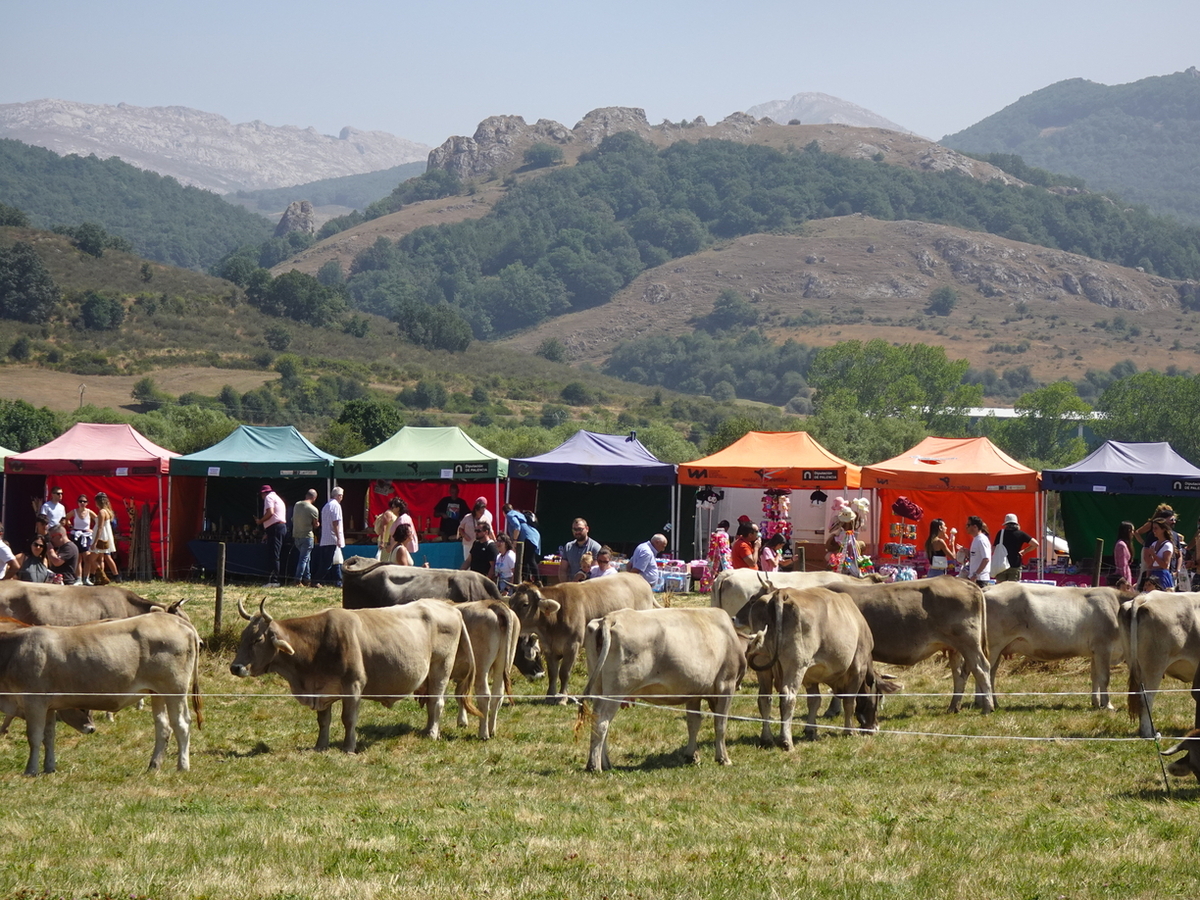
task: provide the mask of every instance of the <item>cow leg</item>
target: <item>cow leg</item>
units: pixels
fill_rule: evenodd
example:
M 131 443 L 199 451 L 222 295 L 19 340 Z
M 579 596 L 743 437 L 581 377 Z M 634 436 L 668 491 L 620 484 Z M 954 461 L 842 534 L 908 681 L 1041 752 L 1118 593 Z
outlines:
M 316 713 L 318 722 L 318 738 L 313 750 L 320 751 L 324 751 L 329 749 L 330 739 L 330 730 L 332 715 L 332 703 L 323 707 L 317 709 Z M 342 704 L 344 709 L 345 703 Z
M 182 694 L 167 698 L 167 711 L 171 728 L 175 736 L 177 744 L 177 770 L 187 772 L 190 768 L 190 715 L 187 704 L 187 697 Z
M 794 681 L 786 684 L 779 678 L 780 705 L 781 743 L 784 751 L 790 751 L 794 749 L 793 731 L 793 721 L 798 690 L 803 687 L 802 679 L 806 669 L 801 669 Z M 815 727 L 810 728 L 806 726 L 805 737 L 810 740 L 815 737 Z M 819 703 L 819 695 L 817 701 Z
M 612 768 L 608 753 L 607 742 L 611 721 L 619 708 L 619 702 L 611 699 L 596 699 L 593 703 L 593 712 L 591 734 L 591 742 L 586 771 L 602 771 Z
M 29 754 L 24 774 L 30 776 L 38 775 L 41 755 L 49 714 L 44 701 L 40 701 L 33 697 L 27 696 L 24 700 L 27 736 L 27 741 L 29 748 Z M 47 765 L 54 763 L 52 752 L 47 750 Z M 47 768 L 45 772 L 52 772 L 54 768 Z
M 1109 695 L 1109 687 L 1111 663 L 1109 653 L 1093 653 L 1091 660 L 1092 708 L 1114 710 Z
M 159 694 L 153 694 L 151 698 L 152 712 L 154 721 L 155 737 L 154 747 L 148 768 L 149 771 L 159 771 L 164 757 L 171 730 L 168 718 L 166 698 Z
M 1139 724 L 1139 736 L 1145 738 L 1156 738 L 1155 729 L 1152 723 L 1152 710 L 1155 697 L 1165 675 L 1165 671 L 1157 670 L 1143 670 L 1141 685 L 1133 687 L 1133 690 L 1140 690 L 1143 694 Z
M 356 728 L 360 705 L 360 694 L 356 691 L 342 698 L 342 713 L 341 717 L 344 730 L 344 739 L 342 743 L 342 750 L 347 753 L 352 753 L 356 751 L 357 739 Z M 328 746 L 328 723 L 327 725 L 326 746 Z
M 807 714 L 804 735 L 805 741 L 816 741 L 817 735 L 816 720 L 820 711 L 821 698 L 819 684 L 815 683 L 807 686 Z M 851 705 L 843 699 L 844 715 Z M 795 701 L 795 694 L 793 694 L 793 710 Z M 789 739 L 790 735 L 790 721 L 789 723 Z M 791 749 L 790 745 L 785 749 Z
M 56 737 L 57 715 L 56 711 L 50 709 L 46 715 L 46 722 L 43 734 L 44 762 L 42 771 L 47 774 L 56 772 Z
M 701 701 L 697 698 L 687 700 L 686 709 L 686 716 L 688 735 L 688 742 L 683 752 L 686 760 L 693 764 L 700 763 L 698 748 L 698 737 L 702 718 L 700 709 Z
M 574 666 L 581 645 L 575 641 L 567 646 L 562 656 L 559 667 L 559 686 L 560 694 L 556 695 L 556 702 L 561 705 L 565 705 L 568 701 L 568 683 L 570 674 Z M 554 683 L 552 674 L 551 686 Z
M 774 744 L 771 726 L 773 686 L 771 675 L 769 671 L 758 672 L 758 707 L 762 724 L 762 729 L 760 737 L 760 746 L 764 748 L 772 748 Z
M 732 700 L 731 694 L 724 694 L 715 698 L 710 698 L 709 705 L 714 715 L 715 749 L 715 757 L 717 764 L 726 766 L 731 764 L 726 745 L 726 727 Z
M 824 714 L 824 718 L 835 718 L 843 713 L 843 705 L 841 697 L 835 694 L 833 695 L 829 705 Z
M 855 730 L 853 722 L 858 703 L 857 689 L 850 688 L 856 692 L 849 694 L 843 700 L 844 706 L 843 733 L 847 735 L 853 734 Z M 861 685 L 861 678 L 859 682 Z
M 970 652 L 961 653 L 962 665 L 952 665 L 951 669 L 953 677 L 953 694 L 949 709 L 953 713 L 960 712 L 968 674 L 969 672 L 974 679 L 976 688 L 976 703 L 984 714 L 992 712 L 995 708 L 988 662 L 981 654 L 974 652 L 974 648 L 969 648 Z
M 545 654 L 547 682 L 546 702 L 551 703 L 559 702 L 558 683 L 561 664 L 561 658 L 547 648 Z M 561 702 L 565 703 L 565 697 Z

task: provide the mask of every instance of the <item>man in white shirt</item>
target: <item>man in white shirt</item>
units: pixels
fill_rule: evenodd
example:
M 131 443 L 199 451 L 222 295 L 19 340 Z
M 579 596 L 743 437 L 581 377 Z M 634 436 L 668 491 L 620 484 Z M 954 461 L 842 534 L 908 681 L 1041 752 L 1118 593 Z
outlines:
M 51 490 L 49 499 L 42 503 L 38 511 L 42 515 L 46 515 L 48 522 L 48 527 L 65 524 L 67 513 L 65 506 L 62 502 L 64 490 L 60 487 L 55 487 Z
M 339 486 L 332 489 L 330 498 L 321 511 L 320 516 L 320 537 L 318 562 L 313 572 L 313 578 L 337 587 L 342 587 L 342 571 L 340 561 L 335 563 L 335 552 L 345 547 L 345 537 L 343 511 L 340 502 L 344 494 L 344 489 Z
M 987 586 L 991 579 L 990 567 L 992 548 L 989 535 L 981 518 L 977 516 L 968 516 L 966 530 L 971 539 L 966 562 L 960 572 L 960 576 L 972 581 L 981 587 Z
M 2 522 L 0 522 L 0 580 L 4 580 L 16 578 L 19 568 L 15 555 L 4 539 L 4 527 Z
M 627 571 L 641 575 L 654 589 L 658 586 L 660 579 L 660 574 L 655 558 L 667 547 L 667 538 L 661 534 L 655 534 L 650 540 L 638 545 L 631 556 Z
M 269 485 L 263 485 L 260 490 L 263 502 L 263 515 L 255 520 L 263 527 L 271 561 L 271 567 L 266 587 L 280 587 L 280 570 L 283 542 L 286 532 L 286 507 L 282 499 Z

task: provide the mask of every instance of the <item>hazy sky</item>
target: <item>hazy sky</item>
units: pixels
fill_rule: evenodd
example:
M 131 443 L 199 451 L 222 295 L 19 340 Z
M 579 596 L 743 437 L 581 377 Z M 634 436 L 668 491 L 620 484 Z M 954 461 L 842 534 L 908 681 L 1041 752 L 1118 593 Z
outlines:
M 106 0 L 1 0 L 0 5 L 0 104 L 53 97 L 90 103 L 188 106 L 244 122 L 307 126 L 334 135 L 346 124 L 436 145 L 452 134 L 472 134 L 480 119 L 499 113 L 553 119 L 571 127 L 589 110 L 603 106 L 641 106 L 652 123 L 704 115 L 710 124 L 737 110 L 809 91 L 832 93 L 932 139 L 961 130 L 1034 90 L 1073 76 L 1113 85 L 1200 65 L 1200 2 L 1196 0 L 1016 0 L 982 3 L 971 0 L 862 0 L 852 3 L 769 0 L 730 2 L 658 0 L 455 2 L 268 0 Z

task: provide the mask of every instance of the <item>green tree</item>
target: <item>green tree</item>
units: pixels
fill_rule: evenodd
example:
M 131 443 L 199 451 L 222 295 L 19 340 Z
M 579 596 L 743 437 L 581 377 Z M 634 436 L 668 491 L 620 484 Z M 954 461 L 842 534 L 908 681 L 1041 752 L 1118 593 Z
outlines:
M 595 402 L 594 394 L 583 382 L 573 381 L 564 386 L 559 395 L 564 402 L 573 406 L 586 406 Z
M 92 291 L 88 291 L 81 306 L 81 322 L 84 328 L 91 330 L 114 330 L 119 329 L 125 319 L 125 311 L 124 306 L 119 299 Z
M 32 246 L 27 243 L 18 241 L 8 248 L 0 248 L 0 318 L 36 323 L 46 323 L 55 312 L 61 297 L 61 293 Z
M 1039 469 L 1061 467 L 1077 461 L 1086 455 L 1086 444 L 1077 433 L 1081 425 L 1091 412 L 1091 407 L 1080 399 L 1074 385 L 1063 380 L 1021 395 L 1014 405 L 1018 417 L 998 423 L 993 431 L 992 439 L 1008 453 L 1031 467 Z
M 535 354 L 549 361 L 562 363 L 567 361 L 568 356 L 568 352 L 566 347 L 560 339 L 551 337 L 544 339 L 538 347 Z
M 322 265 L 317 273 L 317 280 L 323 285 L 329 287 L 335 287 L 345 283 L 345 277 L 340 262 L 335 259 L 331 259 Z
M 926 315 L 943 316 L 949 316 L 959 301 L 958 293 L 952 288 L 945 285 L 936 289 L 929 295 L 928 304 L 925 309 Z
M 16 227 L 27 228 L 30 224 L 29 219 L 25 212 L 19 208 L 2 203 L 0 203 L 0 227 Z
M 339 458 L 343 458 L 356 455 L 367 450 L 369 446 L 352 426 L 343 422 L 333 421 L 328 426 L 314 442 L 319 448 Z
M 549 167 L 561 164 L 564 159 L 564 153 L 560 147 L 542 142 L 537 142 L 524 153 L 524 162 L 527 167 L 533 169 Z
M 19 362 L 25 361 L 29 359 L 32 353 L 32 347 L 31 342 L 28 336 L 21 336 L 15 340 L 8 350 L 8 356 L 12 359 Z
M 145 376 L 137 381 L 131 391 L 131 398 L 148 407 L 158 407 L 173 402 L 174 398 L 169 394 L 160 390 L 151 376 Z
M 350 427 L 362 440 L 367 448 L 374 447 L 391 437 L 404 426 L 404 417 L 394 405 L 366 398 L 347 401 L 336 421 Z
M 63 429 L 55 413 L 45 407 L 37 408 L 22 400 L 0 400 L 0 445 L 20 453 L 42 446 L 60 435 Z
M 1120 378 L 1106 388 L 1097 402 L 1096 409 L 1105 415 L 1093 422 L 1093 429 L 1104 439 L 1132 442 L 1168 441 L 1181 455 L 1194 462 L 1200 460 L 1200 376 L 1186 375 L 1168 375 L 1153 371 L 1147 371 Z
M 264 330 L 264 340 L 269 348 L 278 352 L 283 352 L 290 346 L 292 339 L 291 332 L 286 328 L 282 326 L 271 326 Z

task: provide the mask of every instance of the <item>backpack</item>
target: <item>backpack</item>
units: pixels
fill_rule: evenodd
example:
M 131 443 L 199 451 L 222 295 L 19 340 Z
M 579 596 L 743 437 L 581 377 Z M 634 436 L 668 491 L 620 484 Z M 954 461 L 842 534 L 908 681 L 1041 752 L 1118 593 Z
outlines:
M 536 516 L 532 510 L 522 510 L 521 513 L 525 518 L 528 525 L 535 528 L 538 526 L 538 521 Z

